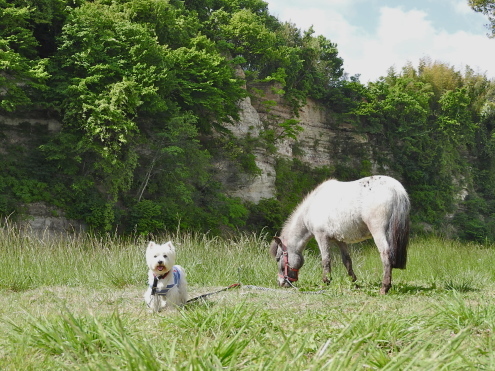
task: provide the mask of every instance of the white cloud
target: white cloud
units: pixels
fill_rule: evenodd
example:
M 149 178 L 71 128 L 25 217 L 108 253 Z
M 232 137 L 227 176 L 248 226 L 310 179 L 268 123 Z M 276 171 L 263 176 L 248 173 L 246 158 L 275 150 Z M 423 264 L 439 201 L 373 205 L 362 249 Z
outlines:
M 430 22 L 425 19 L 427 15 L 424 11 L 413 10 L 405 12 L 398 8 L 391 8 L 385 7 L 380 9 L 380 24 L 377 33 L 378 40 L 387 43 L 387 47 L 392 48 L 399 46 L 404 46 L 408 41 L 421 40 L 434 32 Z
M 454 9 L 457 13 L 465 15 L 469 15 L 473 13 L 473 11 L 469 5 L 467 0 L 456 0 L 454 3 Z
M 464 31 L 449 33 L 434 28 L 424 12 L 415 10 L 406 11 L 396 8 L 382 8 L 378 28 L 375 34 L 368 34 L 364 37 L 358 37 L 354 40 L 357 45 L 362 45 L 362 54 L 349 53 L 346 46 L 342 45 L 339 49 L 344 59 L 346 70 L 352 75 L 358 73 L 362 75 L 361 82 L 375 81 L 380 76 L 386 75 L 387 70 L 393 66 L 397 72 L 409 62 L 416 66 L 421 58 L 426 57 L 451 65 L 462 71 L 466 64 L 482 73 L 491 70 L 491 77 L 495 76 L 492 63 L 495 58 L 494 40 L 489 39 L 485 36 L 472 34 Z
M 462 31 L 452 34 L 448 34 L 444 32 L 440 33 L 435 36 L 430 54 L 433 59 L 439 59 L 444 62 L 452 65 L 461 70 L 467 65 L 481 73 L 487 73 L 488 77 L 495 77 L 493 66 L 493 62 L 495 59 L 495 45 L 494 40 L 482 35 L 475 35 Z
M 328 35 L 329 32 L 338 32 L 340 26 L 345 26 L 346 27 L 349 25 L 340 13 L 334 10 L 322 12 L 318 7 L 306 7 L 302 9 L 291 7 L 286 7 L 283 11 L 280 18 L 286 21 L 289 21 L 296 24 L 299 29 L 306 30 L 311 26 L 314 26 L 315 32 L 318 34 Z
M 354 18 L 355 25 L 350 22 L 350 15 L 362 10 L 363 0 L 319 0 L 293 1 L 268 0 L 270 10 L 276 9 L 273 14 L 281 20 L 294 22 L 298 28 L 306 30 L 313 24 L 316 34 L 321 34 L 338 44 L 339 55 L 343 58 L 345 71 L 350 75 L 361 74 L 361 82 L 375 81 L 381 76 L 386 75 L 388 69 L 393 66 L 398 72 L 409 62 L 416 66 L 421 58 L 426 57 L 449 64 L 462 71 L 467 64 L 476 71 L 487 74 L 488 78 L 495 78 L 495 39 L 489 39 L 484 31 L 476 33 L 465 31 L 448 32 L 432 21 L 438 17 L 445 19 L 445 14 L 428 14 L 420 8 L 421 1 L 415 3 L 415 9 L 409 10 L 394 5 L 380 8 L 379 18 L 365 29 L 365 25 Z M 445 7 L 455 7 L 456 12 L 468 17 L 476 23 L 480 16 L 472 11 L 467 4 L 467 0 L 444 0 Z
M 361 73 L 361 82 L 373 81 L 384 75 L 391 66 L 399 70 L 409 61 L 415 62 L 426 55 L 422 51 L 418 56 L 418 50 L 425 50 L 425 45 L 431 43 L 430 36 L 434 31 L 430 22 L 426 20 L 426 13 L 415 10 L 406 12 L 398 8 L 383 7 L 380 11 L 379 23 L 377 29 L 372 33 L 363 34 L 362 29 L 346 39 L 346 43 L 339 43 L 339 51 L 344 60 L 346 71 L 352 75 Z M 349 49 L 348 45 L 353 45 Z
M 382 8 L 380 14 L 379 25 L 376 35 L 370 35 L 370 40 L 367 44 L 366 53 L 363 57 L 362 62 L 358 66 L 363 75 L 362 81 L 375 80 L 380 76 L 385 75 L 388 69 L 393 66 L 396 70 L 400 70 L 406 63 L 410 61 L 414 63 L 425 56 L 425 51 L 428 50 L 431 42 L 431 35 L 435 32 L 430 22 L 426 20 L 426 13 L 421 11 L 413 10 L 406 12 L 397 8 Z M 370 60 L 374 62 L 374 67 L 371 72 L 366 66 L 366 60 Z

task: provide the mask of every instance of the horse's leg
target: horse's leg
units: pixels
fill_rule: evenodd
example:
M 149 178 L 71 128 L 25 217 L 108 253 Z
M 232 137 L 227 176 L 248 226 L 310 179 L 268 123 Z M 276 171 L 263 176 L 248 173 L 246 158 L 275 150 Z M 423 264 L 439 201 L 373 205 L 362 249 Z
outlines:
M 384 233 L 373 233 L 373 238 L 377 247 L 379 251 L 383 267 L 383 272 L 382 285 L 380 290 L 380 294 L 386 294 L 391 287 L 392 273 L 392 268 L 390 260 L 390 247 L 387 241 L 386 237 Z
M 380 290 L 380 294 L 386 294 L 389 290 L 391 288 L 392 270 L 389 257 L 387 252 L 380 252 L 381 257 L 383 266 L 383 271 L 382 286 Z
M 348 251 L 347 244 L 343 242 L 337 241 L 337 243 L 339 247 L 341 253 L 342 261 L 347 270 L 348 274 L 352 279 L 352 282 L 355 282 L 357 279 L 352 267 L 352 261 L 350 255 Z
M 320 251 L 322 259 L 322 264 L 323 274 L 322 279 L 324 283 L 329 284 L 331 281 L 331 263 L 329 245 L 328 237 L 324 234 L 315 234 L 315 238 L 318 244 Z

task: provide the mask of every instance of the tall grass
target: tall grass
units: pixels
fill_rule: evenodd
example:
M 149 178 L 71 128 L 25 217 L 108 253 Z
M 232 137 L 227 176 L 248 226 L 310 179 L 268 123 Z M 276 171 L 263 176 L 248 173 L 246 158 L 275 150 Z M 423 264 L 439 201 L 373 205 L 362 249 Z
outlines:
M 331 286 L 321 287 L 321 265 L 317 250 L 307 249 L 298 287 L 303 290 L 279 289 L 276 285 L 276 265 L 267 252 L 267 236 L 242 234 L 229 239 L 179 232 L 156 237 L 158 243 L 173 239 L 178 251 L 178 261 L 187 271 L 191 297 L 240 281 L 241 288 L 225 291 L 194 302 L 177 311 L 172 310 L 157 314 L 149 313 L 142 299 L 145 288 L 146 270 L 144 255 L 147 241 L 141 238 L 82 235 L 44 238 L 5 227 L 0 229 L 0 317 L 0 370 L 52 369 L 57 370 L 159 370 L 163 369 L 186 370 L 238 369 L 255 370 L 358 370 L 446 370 L 491 369 L 494 361 L 492 336 L 495 326 L 494 264 L 495 252 L 492 246 L 459 243 L 438 238 L 420 238 L 412 240 L 407 270 L 394 270 L 393 287 L 387 296 L 378 295 L 382 271 L 378 253 L 372 243 L 356 245 L 351 251 L 360 289 L 351 284 L 335 251 Z
M 0 288 L 15 291 L 21 291 L 49 285 L 61 285 L 72 287 L 91 284 L 97 287 L 103 287 L 108 285 L 121 286 L 128 284 L 136 284 L 141 280 L 142 260 L 137 258 L 142 252 L 142 248 L 132 240 L 115 237 L 108 235 L 99 237 L 87 235 L 41 237 L 34 234 L 24 233 L 11 227 L 9 228 L 0 228 L 0 257 L 2 261 L 2 273 L 0 277 Z

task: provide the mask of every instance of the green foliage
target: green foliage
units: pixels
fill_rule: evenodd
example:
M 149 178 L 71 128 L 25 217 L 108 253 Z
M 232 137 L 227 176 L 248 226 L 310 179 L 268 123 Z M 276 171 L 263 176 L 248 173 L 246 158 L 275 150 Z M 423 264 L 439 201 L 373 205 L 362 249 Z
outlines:
M 472 9 L 485 15 L 488 16 L 490 23 L 488 26 L 491 31 L 491 36 L 494 37 L 495 35 L 495 0 L 467 0 Z
M 127 14 L 132 22 L 141 24 L 153 31 L 160 45 L 166 45 L 173 49 L 181 47 L 190 43 L 190 39 L 196 37 L 201 26 L 197 17 L 193 13 L 187 12 L 179 1 L 159 1 L 137 0 L 125 1 L 119 1 L 122 5 L 123 11 Z M 111 4 L 110 1 L 105 3 Z
M 47 61 L 39 58 L 36 52 L 38 44 L 31 29 L 31 15 L 30 8 L 24 4 L 18 5 L 1 0 L 0 5 L 0 86 L 2 86 L 3 92 L 0 98 L 0 111 L 4 113 L 27 107 L 36 102 L 37 95 L 46 90 L 46 81 L 49 76 L 45 69 Z
M 89 2 L 72 11 L 64 27 L 58 52 L 51 68 L 60 70 L 53 82 L 57 99 L 61 102 L 65 130 L 59 136 L 42 147 L 48 158 L 73 176 L 91 177 L 94 181 L 86 183 L 88 187 L 97 187 L 99 191 L 81 190 L 80 196 L 102 192 L 95 207 L 90 203 L 67 204 L 66 208 L 82 211 L 86 222 L 95 227 L 108 229 L 117 222 L 133 224 L 125 214 L 119 216 L 115 206 L 118 200 L 125 197 L 131 205 L 138 204 L 146 191 L 156 192 L 155 172 L 160 172 L 168 179 L 164 188 L 172 191 L 159 202 L 172 201 L 191 205 L 198 202 L 197 187 L 203 187 L 208 177 L 208 153 L 200 148 L 194 125 L 206 132 L 237 116 L 237 100 L 245 94 L 228 61 L 216 52 L 214 44 L 203 36 L 196 36 L 198 24 L 179 7 L 175 8 L 170 4 L 136 0 L 122 3 Z M 161 207 L 169 222 L 157 222 L 156 227 L 172 224 L 183 217 L 184 208 L 179 205 Z M 151 165 L 144 175 L 145 182 L 132 183 L 141 174 L 138 165 L 149 160 Z M 139 150 L 138 146 L 141 141 L 149 142 L 153 153 L 151 157 Z M 138 193 L 138 202 L 129 197 L 128 191 Z M 177 49 L 160 43 L 173 40 Z M 176 31 L 174 35 L 167 34 L 169 26 Z M 178 30 L 174 25 L 180 25 L 184 27 Z
M 275 34 L 266 27 L 263 19 L 259 17 L 249 9 L 242 9 L 231 14 L 220 11 L 215 15 L 224 22 L 225 20 L 225 24 L 220 25 L 220 30 L 224 36 L 226 41 L 230 44 L 230 49 L 233 55 L 242 55 L 246 62 L 243 67 L 248 71 L 259 71 L 263 66 L 267 58 L 269 58 L 275 42 Z
M 303 195 L 330 175 L 346 181 L 384 170 L 401 179 L 411 195 L 414 221 L 439 227 L 453 222 L 460 237 L 470 239 L 495 238 L 494 208 L 495 200 L 495 83 L 467 68 L 464 74 L 445 64 L 422 58 L 417 69 L 409 65 L 364 87 L 357 76 L 346 78 L 336 45 L 324 37 L 315 35 L 313 29 L 299 30 L 294 24 L 280 22 L 268 12 L 268 4 L 261 0 L 158 1 L 154 0 L 17 0 L 0 2 L 0 83 L 5 91 L 0 98 L 0 111 L 5 119 L 36 116 L 61 122 L 63 130 L 38 135 L 37 141 L 30 136 L 36 125 L 22 124 L 23 134 L 7 126 L 0 131 L 0 215 L 7 217 L 26 203 L 44 202 L 62 209 L 69 217 L 83 221 L 95 231 L 115 230 L 146 235 L 177 227 L 219 233 L 240 229 L 278 228 Z M 294 157 L 302 153 L 297 139 L 301 130 L 300 109 L 310 98 L 334 111 L 332 125 L 351 124 L 370 144 L 349 142 L 344 129 L 329 144 L 329 153 L 334 162 L 332 169 L 313 169 L 297 160 L 277 162 L 276 198 L 253 205 L 227 196 L 219 168 L 226 166 L 231 184 L 260 174 L 255 155 L 261 151 L 274 155 L 282 137 L 296 141 L 292 146 Z M 230 133 L 226 124 L 235 124 L 239 118 L 240 100 L 249 95 L 265 116 L 260 136 L 239 138 Z M 492 12 L 490 1 L 470 1 L 471 7 L 488 15 Z M 279 101 L 289 105 L 293 116 L 283 119 L 277 116 Z M 471 198 L 460 198 L 467 191 Z
M 150 200 L 142 200 L 134 206 L 130 212 L 130 223 L 135 226 L 135 233 L 139 235 L 147 235 L 155 231 L 164 229 L 165 225 L 161 218 L 162 212 L 162 208 L 161 204 L 154 202 Z
M 338 56 L 336 45 L 322 36 L 313 36 L 314 32 L 311 28 L 302 34 L 294 25 L 274 23 L 272 18 L 245 8 L 236 12 L 232 15 L 224 10 L 216 11 L 213 16 L 220 31 L 220 36 L 225 38 L 226 47 L 233 56 L 240 58 L 240 64 L 246 75 L 247 83 L 268 82 L 278 82 L 281 86 L 278 91 L 292 107 L 294 115 L 298 115 L 299 109 L 306 101 L 307 96 L 320 100 L 327 97 L 336 85 L 343 74 L 342 66 L 343 62 Z
M 119 226 L 123 230 L 145 234 L 180 224 L 185 228 L 218 231 L 243 227 L 248 217 L 247 209 L 239 200 L 226 197 L 216 174 L 213 157 L 226 154 L 239 176 L 260 174 L 252 151 L 260 145 L 254 138 L 236 139 L 222 125 L 238 119 L 238 100 L 246 96 L 245 82 L 234 67 L 240 65 L 250 82 L 277 82 L 281 84 L 273 93 L 286 96 L 296 108 L 310 95 L 319 98 L 330 80 L 335 81 L 340 75 L 341 61 L 333 44 L 321 37 L 314 37 L 312 29 L 302 35 L 293 26 L 283 25 L 268 13 L 267 4 L 258 0 L 193 2 L 159 1 L 146 0 L 90 1 L 43 0 L 22 2 L 0 2 L 2 28 L 0 38 L 4 85 L 8 89 L 1 102 L 4 111 L 30 110 L 36 107 L 49 107 L 51 113 L 62 120 L 63 129 L 40 144 L 36 158 L 45 170 L 43 174 L 23 165 L 16 169 L 11 165 L 2 169 L 2 215 L 8 215 L 22 202 L 44 201 L 63 209 L 68 216 L 83 221 L 95 230 L 110 230 Z M 301 129 L 297 119 L 289 119 L 280 123 L 282 135 L 294 138 Z M 222 132 L 222 139 L 209 141 L 199 140 L 204 133 Z
M 372 163 L 368 160 L 364 159 L 358 164 L 354 163 L 347 165 L 343 160 L 335 166 L 332 175 L 335 178 L 344 181 L 349 181 L 354 180 L 372 175 Z
M 261 199 L 258 203 L 249 204 L 248 206 L 250 214 L 249 215 L 248 224 L 252 230 L 258 231 L 265 230 L 270 234 L 274 236 L 280 229 L 289 215 L 287 213 L 288 208 L 275 198 L 268 199 Z
M 293 119 L 288 119 L 278 124 L 278 126 L 279 126 L 282 130 L 275 140 L 283 138 L 288 137 L 288 138 L 297 139 L 297 134 L 304 130 L 303 129 L 299 124 L 299 120 Z
M 491 217 L 493 214 L 493 210 L 490 210 L 486 201 L 479 197 L 468 196 L 461 204 L 461 208 L 454 218 L 453 223 L 458 229 L 458 234 L 461 239 L 483 243 L 488 239 L 492 240 L 494 238 L 493 221 Z
M 241 87 L 242 82 L 234 78 L 232 67 L 221 55 L 213 52 L 214 46 L 204 37 L 198 37 L 189 41 L 193 45 L 187 48 L 183 47 L 171 52 L 170 57 L 174 62 L 175 75 L 177 79 L 176 87 L 172 93 L 177 96 L 177 102 L 184 111 L 191 112 L 196 116 L 198 127 L 204 132 L 211 132 L 212 128 L 222 128 L 222 123 L 230 122 L 234 119 L 238 119 L 238 108 L 236 104 L 238 100 L 245 96 L 245 92 Z
M 381 161 L 399 174 L 410 194 L 413 206 L 413 220 L 417 222 L 425 222 L 438 227 L 447 222 L 446 215 L 455 211 L 458 206 L 457 194 L 472 185 L 472 166 L 464 154 L 476 148 L 476 138 L 486 130 L 479 118 L 480 103 L 474 103 L 475 99 L 474 91 L 486 95 L 490 87 L 480 82 L 484 79 L 477 78 L 468 70 L 465 78 L 451 67 L 423 59 L 418 70 L 407 65 L 399 75 L 391 71 L 388 76 L 375 83 L 370 83 L 367 90 L 367 98 L 354 111 L 362 120 L 360 129 L 372 135 L 374 142 L 381 148 L 392 155 L 393 161 L 389 162 L 385 156 Z M 478 184 L 473 192 L 480 188 Z
M 47 139 L 47 133 L 46 128 L 25 124 L 19 126 L 12 134 L 23 140 L 9 141 L 5 133 L 13 131 L 8 131 L 8 127 L 0 125 L 0 146 L 5 152 L 0 152 L 0 194 L 0 215 L 7 216 L 20 210 L 26 204 L 42 201 L 54 201 L 52 194 L 50 189 L 53 183 L 51 177 L 55 169 L 51 168 L 44 158 L 38 147 L 42 143 Z M 15 153 L 15 156 L 10 154 Z
M 455 145 L 472 145 L 477 125 L 471 121 L 472 114 L 469 109 L 470 102 L 470 98 L 467 94 L 467 90 L 464 88 L 460 89 L 452 90 L 446 92 L 440 97 L 439 102 L 441 109 L 441 113 L 438 118 L 439 128 L 442 133 Z

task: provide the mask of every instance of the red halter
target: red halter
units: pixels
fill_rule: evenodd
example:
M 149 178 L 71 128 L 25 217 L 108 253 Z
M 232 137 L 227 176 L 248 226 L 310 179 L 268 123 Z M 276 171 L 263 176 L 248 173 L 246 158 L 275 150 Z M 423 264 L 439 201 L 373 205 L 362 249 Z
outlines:
M 279 238 L 280 242 L 279 245 L 281 248 L 283 253 L 282 254 L 283 261 L 284 267 L 284 273 L 283 275 L 279 273 L 279 277 L 284 278 L 289 284 L 298 280 L 298 273 L 299 269 L 297 269 L 290 267 L 288 260 L 288 254 L 287 247 Z M 289 270 L 295 273 L 295 278 L 289 277 L 289 275 L 288 274 Z

